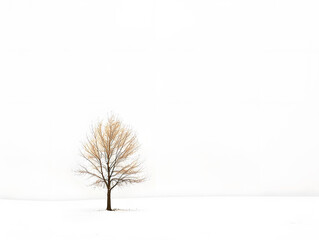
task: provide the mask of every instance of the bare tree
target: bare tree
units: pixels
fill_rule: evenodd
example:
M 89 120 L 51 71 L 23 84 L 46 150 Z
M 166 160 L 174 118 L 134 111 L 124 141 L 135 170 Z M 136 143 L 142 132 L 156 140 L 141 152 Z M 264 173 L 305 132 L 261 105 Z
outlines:
M 115 187 L 127 184 L 139 183 L 145 180 L 141 175 L 141 169 L 137 154 L 139 146 L 136 136 L 129 127 L 126 126 L 113 115 L 108 118 L 105 124 L 102 120 L 94 127 L 92 129 L 91 135 L 87 137 L 87 141 L 83 146 L 81 153 L 82 157 L 86 160 L 86 164 L 80 166 L 78 173 L 87 175 L 94 179 L 93 185 L 105 188 L 107 189 L 107 206 L 106 210 L 112 211 L 111 204 L 111 192 Z

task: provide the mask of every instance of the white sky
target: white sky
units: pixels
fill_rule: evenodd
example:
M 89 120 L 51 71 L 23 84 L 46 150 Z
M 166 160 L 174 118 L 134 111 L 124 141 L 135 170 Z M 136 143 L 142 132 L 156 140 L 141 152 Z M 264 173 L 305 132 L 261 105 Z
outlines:
M 0 8 L 0 197 L 13 198 L 67 199 L 104 197 L 104 192 L 85 187 L 85 180 L 72 172 L 81 160 L 79 154 L 80 146 L 91 126 L 96 120 L 105 118 L 112 110 L 137 131 L 142 148 L 141 154 L 150 181 L 138 186 L 127 187 L 115 192 L 114 196 L 195 195 L 242 194 L 255 195 L 319 195 L 319 189 L 319 20 L 319 6 L 317 1 L 216 1 L 138 0 L 134 1 L 80 0 L 33 1 L 1 0 Z

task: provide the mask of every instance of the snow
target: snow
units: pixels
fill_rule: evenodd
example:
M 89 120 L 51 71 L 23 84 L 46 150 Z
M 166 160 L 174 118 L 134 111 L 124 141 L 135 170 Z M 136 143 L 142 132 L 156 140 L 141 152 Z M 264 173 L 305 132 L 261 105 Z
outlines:
M 0 200 L 0 239 L 10 240 L 15 239 L 75 239 L 79 240 L 86 239 L 149 239 L 243 239 L 247 240 L 292 239 L 319 239 L 319 197 L 167 197 L 165 198 L 143 198 L 113 199 L 112 206 L 121 210 L 110 212 L 104 210 L 106 206 L 105 200 L 57 201 L 34 201 L 12 200 Z

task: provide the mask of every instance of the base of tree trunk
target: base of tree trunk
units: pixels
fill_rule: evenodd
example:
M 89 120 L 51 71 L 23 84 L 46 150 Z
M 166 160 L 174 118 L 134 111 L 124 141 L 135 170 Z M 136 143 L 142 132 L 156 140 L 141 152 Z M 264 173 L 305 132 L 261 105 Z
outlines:
M 111 204 L 111 192 L 109 189 L 107 192 L 107 206 L 106 210 L 108 211 L 112 211 Z
M 108 211 L 113 211 L 112 208 L 108 207 L 105 209 Z

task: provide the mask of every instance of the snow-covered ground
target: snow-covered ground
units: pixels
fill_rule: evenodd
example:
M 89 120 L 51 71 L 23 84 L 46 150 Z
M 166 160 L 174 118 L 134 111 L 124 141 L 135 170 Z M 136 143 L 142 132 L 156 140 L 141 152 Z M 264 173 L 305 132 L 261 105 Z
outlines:
M 313 197 L 183 197 L 177 198 L 169 197 L 167 198 L 147 198 L 113 199 L 113 207 L 121 210 L 110 212 L 104 210 L 106 204 L 104 200 L 62 201 L 33 201 L 11 200 L 0 200 L 0 239 L 6 240 L 17 239 L 55 239 L 60 240 L 67 239 L 86 240 L 103 239 L 148 239 L 221 239 L 268 240 L 319 239 L 319 197 Z

